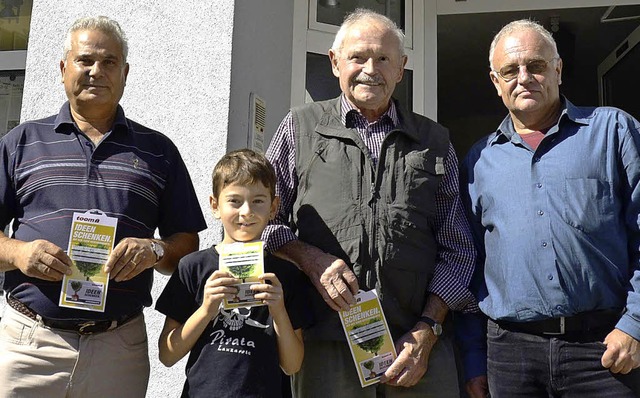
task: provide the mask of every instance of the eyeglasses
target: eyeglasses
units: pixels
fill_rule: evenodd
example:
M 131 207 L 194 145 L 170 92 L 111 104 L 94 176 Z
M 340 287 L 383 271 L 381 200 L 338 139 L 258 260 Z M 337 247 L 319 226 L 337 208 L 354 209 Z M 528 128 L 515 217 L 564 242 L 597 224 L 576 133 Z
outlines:
M 498 70 L 494 70 L 505 82 L 509 82 L 517 78 L 520 72 L 520 67 L 525 66 L 528 73 L 533 74 L 540 74 L 546 71 L 549 63 L 554 61 L 559 58 L 554 58 L 549 61 L 539 59 L 528 61 L 525 65 L 513 64 L 509 64 L 502 67 Z

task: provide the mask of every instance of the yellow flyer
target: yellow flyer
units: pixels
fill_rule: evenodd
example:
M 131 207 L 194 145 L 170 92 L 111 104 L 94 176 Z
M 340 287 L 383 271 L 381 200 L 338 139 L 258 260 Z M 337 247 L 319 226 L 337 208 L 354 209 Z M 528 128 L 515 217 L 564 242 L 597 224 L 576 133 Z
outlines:
M 231 273 L 234 277 L 242 280 L 242 283 L 235 285 L 238 289 L 238 293 L 233 300 L 223 300 L 223 307 L 226 309 L 264 305 L 261 300 L 257 300 L 253 297 L 255 293 L 249 287 L 254 284 L 260 283 L 259 276 L 264 273 L 264 242 L 260 241 L 245 243 L 241 242 L 229 244 L 221 244 L 216 247 L 220 256 L 219 269 Z
M 74 213 L 73 216 L 67 253 L 73 262 L 72 275 L 65 275 L 63 279 L 59 306 L 101 312 L 105 310 L 108 285 L 110 275 L 102 271 L 104 265 L 113 249 L 116 232 L 117 222 L 116 218 L 109 217 L 97 210 L 91 210 L 85 213 Z
M 393 362 L 397 356 L 394 344 L 379 299 L 375 290 L 365 292 L 361 291 L 355 296 L 356 302 L 349 310 L 339 312 L 340 318 L 359 377 L 361 386 L 365 387 L 379 382 L 380 378 Z

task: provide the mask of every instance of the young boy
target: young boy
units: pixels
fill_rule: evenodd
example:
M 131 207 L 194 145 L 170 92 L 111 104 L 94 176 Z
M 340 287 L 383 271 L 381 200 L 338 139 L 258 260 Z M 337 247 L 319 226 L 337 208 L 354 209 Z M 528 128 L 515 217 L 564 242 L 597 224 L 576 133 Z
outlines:
M 273 169 L 265 157 L 247 149 L 227 153 L 216 165 L 213 172 L 213 194 L 209 197 L 213 215 L 223 223 L 224 239 L 219 245 L 185 256 L 170 279 L 156 304 L 156 309 L 166 315 L 164 327 L 159 339 L 159 357 L 164 365 L 171 366 L 190 352 L 186 368 L 187 377 L 182 397 L 281 397 L 281 375 L 278 364 L 287 375 L 299 371 L 303 357 L 302 327 L 306 326 L 306 315 L 302 306 L 300 273 L 293 265 L 271 256 L 265 256 L 265 273 L 260 278 L 262 282 L 251 287 L 256 293 L 255 298 L 262 300 L 265 306 L 225 310 L 219 307 L 223 298 L 233 299 L 238 291 L 233 285 L 242 282 L 228 273 L 218 270 L 218 246 L 238 242 L 258 241 L 264 228 L 277 211 L 279 198 L 275 196 L 276 177 Z

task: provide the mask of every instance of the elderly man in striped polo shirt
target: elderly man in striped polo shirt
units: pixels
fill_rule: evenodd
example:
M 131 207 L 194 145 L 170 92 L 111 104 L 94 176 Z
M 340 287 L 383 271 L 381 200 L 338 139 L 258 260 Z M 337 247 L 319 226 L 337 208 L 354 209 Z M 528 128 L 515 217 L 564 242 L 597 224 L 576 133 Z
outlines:
M 176 147 L 167 137 L 126 118 L 119 101 L 122 96 L 128 72 L 126 39 L 119 25 L 107 17 L 77 19 L 68 32 L 60 68 L 68 101 L 55 116 L 18 125 L 0 140 L 0 229 L 12 222 L 11 238 L 0 232 L 0 271 L 6 271 L 7 310 L 0 322 L 0 396 L 41 397 L 144 397 L 149 375 L 146 330 L 141 308 L 151 305 L 150 291 L 154 270 L 171 274 L 181 256 L 198 249 L 198 232 L 206 227 L 188 172 Z M 71 260 L 66 253 L 73 213 L 98 209 L 117 220 L 115 247 L 103 268 L 110 273 L 105 311 L 95 312 L 58 306 L 63 275 L 70 273 Z M 157 227 L 161 238 L 153 238 Z

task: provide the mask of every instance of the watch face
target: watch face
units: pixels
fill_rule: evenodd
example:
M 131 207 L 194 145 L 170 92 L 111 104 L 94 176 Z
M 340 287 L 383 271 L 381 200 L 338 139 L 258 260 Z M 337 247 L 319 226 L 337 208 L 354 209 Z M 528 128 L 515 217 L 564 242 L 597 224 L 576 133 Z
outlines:
M 436 336 L 440 336 L 442 333 L 442 327 L 440 324 L 436 323 L 432 326 L 433 331 Z
M 163 246 L 154 241 L 153 243 L 152 241 L 152 249 L 156 256 L 156 261 L 160 261 L 164 255 L 164 250 Z

